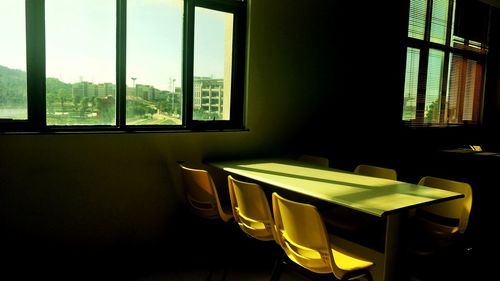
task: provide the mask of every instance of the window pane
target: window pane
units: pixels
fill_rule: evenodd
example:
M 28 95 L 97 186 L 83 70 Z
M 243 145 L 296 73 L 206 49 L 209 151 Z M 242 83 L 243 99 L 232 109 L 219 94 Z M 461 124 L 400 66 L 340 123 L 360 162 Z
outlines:
M 483 65 L 473 60 L 467 59 L 459 55 L 453 55 L 450 64 L 449 90 L 448 97 L 449 108 L 448 110 L 449 122 L 461 124 L 464 121 L 475 123 L 479 120 L 480 100 L 482 92 L 483 69 Z
M 27 120 L 27 94 L 26 71 L 26 44 L 25 11 L 25 1 L 13 0 L 2 0 L 0 3 L 0 33 L 2 37 L 0 41 L 0 119 Z
M 416 112 L 417 96 L 418 86 L 419 66 L 420 50 L 413 48 L 407 48 L 406 74 L 404 95 L 403 116 L 403 120 L 412 120 L 416 118 Z
M 427 6 L 427 0 L 411 0 L 410 4 L 409 25 L 408 36 L 414 38 L 423 40 L 424 38 L 426 18 Z
M 472 121 L 478 121 L 479 97 L 482 87 L 481 88 L 482 74 L 482 65 L 473 60 L 467 59 L 467 68 L 464 98 L 464 109 L 463 120 Z
M 233 14 L 196 7 L 195 12 L 194 58 L 193 112 L 193 120 L 230 120 L 230 107 L 231 85 L 233 28 Z
M 444 59 L 444 52 L 439 50 L 431 49 L 429 53 L 429 57 L 427 75 L 426 93 L 425 104 L 425 109 L 424 113 L 425 123 L 436 124 L 440 123 L 441 102 L 442 84 L 442 78 Z
M 116 67 L 115 63 L 116 51 L 116 0 L 46 0 L 46 31 L 47 113 L 47 125 L 115 125 L 116 107 L 116 88 L 114 82 L 116 78 Z
M 183 0 L 161 0 L 157 1 L 129 0 L 127 4 L 127 105 L 127 125 L 182 125 L 182 82 L 181 78 L 182 66 Z
M 430 41 L 434 43 L 445 44 L 446 40 L 446 35 L 448 24 L 448 20 L 449 0 L 433 0 L 432 15 L 431 27 L 430 36 Z

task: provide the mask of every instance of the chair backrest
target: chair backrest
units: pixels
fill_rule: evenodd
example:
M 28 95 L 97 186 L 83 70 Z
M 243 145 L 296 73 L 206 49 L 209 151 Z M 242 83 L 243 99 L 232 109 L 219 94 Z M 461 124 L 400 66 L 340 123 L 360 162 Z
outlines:
M 337 252 L 333 249 L 321 216 L 316 207 L 312 205 L 296 202 L 283 198 L 275 192 L 272 196 L 272 203 L 277 235 L 281 246 L 290 259 L 301 266 L 313 272 L 320 273 L 333 273 L 337 279 L 341 279 L 349 274 L 356 273 L 359 274 L 350 276 L 371 276 L 367 270 L 373 263 L 355 258 L 346 253 Z M 340 255 L 344 267 L 341 269 L 334 260 L 334 252 Z
M 325 167 L 329 167 L 329 159 L 324 157 L 306 154 L 303 154 L 298 157 L 299 162 L 300 161 L 307 162 Z
M 314 272 L 321 273 L 325 273 L 332 272 L 333 257 L 330 249 L 330 245 L 322 219 L 317 210 L 313 205 L 296 202 L 283 198 L 275 192 L 272 196 L 272 205 L 278 239 L 281 246 L 289 258 L 300 265 Z
M 393 180 L 397 180 L 397 174 L 396 170 L 388 168 L 362 164 L 356 167 L 354 171 L 355 173 L 374 177 L 389 179 Z
M 428 176 L 425 176 L 420 180 L 418 184 L 460 193 L 464 194 L 464 198 L 455 199 L 453 200 L 427 206 L 421 207 L 419 209 L 437 216 L 443 218 L 454 220 L 458 221 L 457 225 L 459 233 L 464 233 L 466 230 L 472 206 L 472 187 L 467 183 L 447 179 Z M 433 223 L 437 223 L 436 219 Z
M 232 208 L 234 218 L 244 232 L 257 239 L 265 241 L 276 240 L 275 227 L 269 203 L 265 194 L 260 185 L 253 183 L 246 182 L 234 179 L 230 174 L 228 177 L 228 185 Z
M 208 172 L 208 171 L 201 169 L 190 168 L 183 165 L 184 164 L 179 164 L 184 184 L 186 198 L 191 208 L 190 208 L 193 213 L 201 217 L 212 219 L 220 218 L 226 222 L 230 220 L 232 216 L 225 213 L 223 209 L 218 195 L 217 190 L 212 178 Z

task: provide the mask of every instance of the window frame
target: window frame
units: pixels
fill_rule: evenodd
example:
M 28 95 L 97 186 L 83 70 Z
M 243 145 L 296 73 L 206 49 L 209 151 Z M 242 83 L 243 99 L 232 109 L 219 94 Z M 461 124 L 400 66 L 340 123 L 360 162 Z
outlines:
M 458 124 L 448 122 L 444 115 L 447 114 L 446 106 L 446 102 L 440 102 L 440 119 L 439 123 L 425 123 L 425 106 L 428 71 L 429 55 L 431 50 L 436 50 L 444 52 L 441 87 L 440 99 L 446 101 L 448 92 L 448 74 L 451 69 L 450 64 L 451 56 L 455 55 L 459 55 L 466 59 L 471 59 L 486 66 L 486 54 L 482 54 L 469 50 L 458 48 L 452 46 L 453 30 L 455 13 L 454 13 L 456 2 L 455 0 L 449 0 L 445 44 L 436 43 L 431 41 L 431 22 L 433 9 L 432 8 L 433 0 L 427 0 L 427 4 L 424 33 L 423 39 L 419 39 L 410 37 L 407 30 L 406 40 L 405 62 L 407 60 L 408 48 L 418 49 L 420 53 L 419 58 L 419 64 L 417 82 L 418 85 L 416 99 L 415 119 L 411 120 L 407 120 L 401 119 L 404 126 L 413 128 L 420 127 L 454 127 L 477 126 L 481 124 L 483 111 L 484 89 L 479 102 L 480 103 L 479 116 L 477 122 L 473 123 L 465 122 Z M 400 116 L 403 116 L 404 110 L 404 106 L 402 103 Z M 404 66 L 405 72 L 403 76 L 406 82 L 406 62 Z M 408 22 L 410 19 L 410 14 L 408 10 Z M 488 42 L 484 42 L 481 46 L 485 46 Z M 483 77 L 483 84 L 484 84 L 486 77 Z
M 246 31 L 243 27 L 247 25 L 242 23 L 246 20 L 246 8 L 240 4 L 245 1 L 198 0 L 185 1 L 184 34 L 185 46 L 192 46 L 184 52 L 185 57 L 184 78 L 183 88 L 189 93 L 186 98 L 184 107 L 186 111 L 183 115 L 186 126 L 194 131 L 210 129 L 209 130 L 229 128 L 243 128 L 243 110 L 244 96 L 235 94 L 235 93 L 244 91 L 244 74 L 245 56 L 243 56 L 245 47 L 245 35 Z M 231 111 L 229 120 L 202 121 L 193 119 L 193 103 L 194 95 L 193 91 L 194 75 L 194 48 L 195 8 L 200 7 L 233 14 L 234 18 L 233 31 L 231 83 L 231 102 L 230 107 Z
M 45 41 L 45 0 L 26 0 L 26 42 L 27 64 L 26 68 L 27 82 L 27 104 L 28 116 L 27 120 L 20 120 L 0 119 L 0 133 L 17 132 L 35 132 L 40 133 L 63 132 L 125 132 L 156 131 L 160 132 L 179 131 L 244 130 L 244 96 L 246 53 L 247 2 L 243 0 L 184 0 L 182 51 L 182 117 L 182 123 L 178 125 L 126 125 L 126 113 L 127 25 L 127 0 L 116 0 L 116 80 L 112 82 L 116 85 L 116 117 L 114 125 L 47 125 L 46 120 L 46 70 Z M 193 72 L 194 40 L 194 15 L 195 7 L 200 7 L 234 14 L 232 52 L 231 99 L 229 120 L 211 120 L 203 121 L 193 120 Z

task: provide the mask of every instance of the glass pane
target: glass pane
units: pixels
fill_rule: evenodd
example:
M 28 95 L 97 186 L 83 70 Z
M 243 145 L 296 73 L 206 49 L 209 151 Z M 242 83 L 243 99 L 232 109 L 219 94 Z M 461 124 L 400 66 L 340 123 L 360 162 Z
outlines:
M 115 62 L 116 52 L 116 0 L 46 0 L 46 41 L 47 101 L 47 125 L 114 125 L 116 117 L 116 88 L 114 82 L 116 78 L 116 66 Z
M 459 55 L 453 54 L 450 64 L 450 70 L 448 98 L 449 107 L 448 111 L 449 119 L 449 123 L 461 124 L 464 120 L 470 123 L 476 123 L 479 118 L 480 102 L 482 95 L 482 86 L 484 66 L 475 60 L 467 59 Z
M 444 59 L 444 52 L 439 50 L 431 49 L 429 53 L 429 57 L 427 75 L 426 93 L 424 115 L 425 123 L 436 124 L 440 123 L 441 102 L 442 84 L 442 78 Z
M 231 77 L 232 67 L 233 18 L 233 14 L 196 7 L 195 12 L 194 57 L 194 74 L 193 97 L 193 120 L 230 120 L 230 115 Z
M 430 36 L 430 41 L 435 43 L 444 44 L 446 43 L 446 35 L 448 24 L 448 20 L 449 0 L 433 0 L 432 15 L 431 27 Z
M 465 85 L 463 117 L 462 120 L 473 121 L 478 121 L 479 101 L 479 96 L 481 92 L 482 72 L 482 65 L 477 62 L 473 60 L 468 59 L 467 64 Z
M 411 0 L 410 3 L 409 25 L 408 32 L 408 36 L 414 38 L 423 40 L 424 38 L 426 18 L 427 6 L 427 0 Z
M 456 124 L 461 123 L 461 103 L 462 89 L 461 85 L 463 80 L 463 70 L 465 62 L 464 57 L 457 55 L 452 55 L 450 62 L 450 69 L 449 73 L 448 84 L 447 107 L 448 123 L 452 124 Z
M 182 82 L 181 78 L 182 64 L 183 0 L 160 0 L 156 1 L 130 0 L 127 3 L 127 72 L 126 121 L 128 125 L 182 125 Z
M 2 0 L 0 3 L 0 33 L 2 37 L 0 41 L 0 119 L 27 120 L 27 93 L 26 70 L 26 43 L 25 10 L 25 1 L 13 0 Z
M 406 72 L 405 79 L 404 101 L 403 110 L 403 120 L 414 120 L 416 117 L 417 93 L 418 89 L 419 63 L 420 55 L 420 50 L 413 48 L 407 48 Z

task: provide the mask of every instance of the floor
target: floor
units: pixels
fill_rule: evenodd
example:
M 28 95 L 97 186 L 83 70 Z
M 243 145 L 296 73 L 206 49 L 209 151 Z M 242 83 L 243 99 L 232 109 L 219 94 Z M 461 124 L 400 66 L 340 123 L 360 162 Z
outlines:
M 150 271 L 126 280 L 143 281 L 205 281 L 212 267 L 213 270 L 212 281 L 220 280 L 225 266 L 227 266 L 227 281 L 269 281 L 276 261 L 284 253 L 274 241 L 260 241 L 247 236 L 234 224 L 223 224 L 212 222 L 207 225 L 204 221 L 200 229 L 213 229 L 212 235 L 205 233 L 201 235 L 192 231 L 192 236 L 186 235 L 182 242 L 191 241 L 189 250 L 182 256 L 177 257 L 175 266 L 167 266 L 156 271 Z M 476 273 L 474 252 L 470 251 L 464 258 L 453 264 L 442 260 L 433 261 L 428 266 L 439 269 L 438 273 L 428 270 L 418 270 L 421 274 L 412 274 L 404 270 L 400 271 L 395 281 L 427 281 L 450 280 L 477 280 L 471 276 Z M 279 281 L 335 280 L 332 275 L 311 275 L 295 266 L 289 265 L 284 267 Z M 200 225 L 190 225 L 198 230 Z M 200 243 L 204 239 L 210 243 Z M 226 245 L 221 248 L 217 245 Z
M 43 260 L 36 258 L 40 263 L 39 268 L 21 269 L 9 269 L 15 276 L 0 280 L 52 280 L 93 281 L 98 280 L 115 281 L 206 281 L 209 273 L 213 272 L 211 281 L 220 281 L 225 268 L 227 271 L 226 281 L 269 281 L 276 261 L 284 253 L 274 241 L 260 241 L 245 235 L 236 224 L 226 223 L 215 221 L 192 221 L 184 227 L 183 236 L 172 240 L 168 245 L 156 247 L 154 252 L 141 250 L 121 252 L 115 252 L 109 257 L 101 253 L 93 254 L 91 258 L 81 257 L 74 259 L 59 256 L 57 264 L 47 259 Z M 452 270 L 441 270 L 440 274 L 435 274 L 427 270 L 420 270 L 424 275 L 413 276 L 403 271 L 395 281 L 488 280 L 484 279 L 472 278 L 472 274 L 477 274 L 478 265 L 482 265 L 475 256 L 475 252 L 471 251 L 468 256 L 458 262 L 447 266 Z M 284 267 L 279 281 L 335 280 L 332 275 L 312 275 L 292 264 Z M 438 268 L 447 261 L 438 260 L 433 266 Z M 26 260 L 27 256 L 21 256 L 22 260 Z M 92 261 L 90 266 L 84 261 Z M 5 262 L 2 267 L 3 272 L 5 268 Z
M 206 269 L 201 271 L 192 271 L 170 272 L 159 273 L 137 279 L 139 281 L 199 281 L 203 281 L 207 280 L 207 273 Z M 231 271 L 227 273 L 226 280 L 229 281 L 269 281 L 270 276 L 270 272 L 258 270 L 253 271 Z M 310 279 L 293 272 L 283 272 L 280 278 L 280 281 L 309 281 Z M 221 280 L 222 272 L 218 271 L 213 275 L 211 280 Z
M 220 280 L 226 270 L 226 281 L 269 281 L 276 262 L 281 259 L 282 251 L 274 241 L 260 241 L 245 235 L 235 224 L 223 225 L 213 221 L 213 225 L 204 225 L 209 229 L 216 229 L 215 236 L 206 234 L 201 237 L 196 233 L 193 237 L 185 236 L 184 241 L 192 241 L 190 252 L 176 258 L 175 267 L 168 266 L 163 270 L 149 273 L 132 280 L 137 281 L 206 281 L 212 271 L 212 281 Z M 304 272 L 292 265 L 285 266 L 280 276 L 280 281 L 307 281 L 311 279 L 306 276 Z M 203 245 L 194 241 L 202 242 L 196 238 L 205 239 L 210 242 Z M 223 244 L 228 247 L 217 247 Z M 216 235 L 222 231 L 224 235 Z

